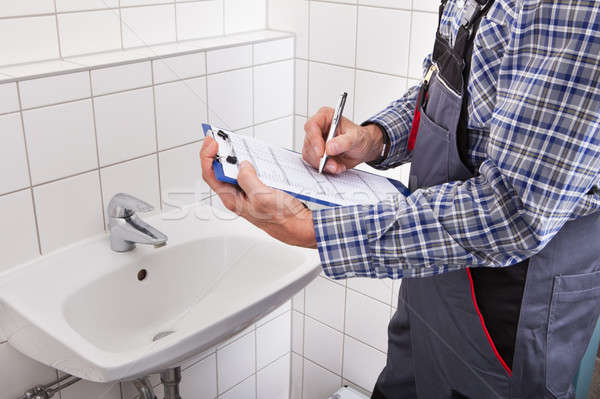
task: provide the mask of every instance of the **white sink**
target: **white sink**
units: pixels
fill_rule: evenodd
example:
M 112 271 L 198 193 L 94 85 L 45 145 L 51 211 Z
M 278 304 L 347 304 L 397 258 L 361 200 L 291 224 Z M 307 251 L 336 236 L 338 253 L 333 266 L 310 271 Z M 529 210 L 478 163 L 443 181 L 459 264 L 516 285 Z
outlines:
M 239 332 L 289 299 L 319 274 L 320 269 L 317 251 L 297 248 L 281 244 L 240 218 L 207 207 L 200 206 L 186 210 L 187 215 L 179 219 L 180 212 L 149 218 L 148 222 L 169 236 L 168 246 L 158 249 L 140 246 L 130 253 L 115 253 L 110 250 L 108 235 L 103 235 L 78 243 L 19 267 L 0 276 L 0 331 L 16 349 L 36 360 L 70 374 L 96 382 L 132 379 L 174 366 Z

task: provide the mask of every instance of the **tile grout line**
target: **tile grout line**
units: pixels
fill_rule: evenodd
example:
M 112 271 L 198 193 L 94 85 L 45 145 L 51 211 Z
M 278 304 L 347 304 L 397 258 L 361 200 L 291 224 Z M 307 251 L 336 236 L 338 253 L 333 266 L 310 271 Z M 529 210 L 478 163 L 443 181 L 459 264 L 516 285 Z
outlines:
M 154 60 L 150 64 L 151 73 L 152 89 L 153 108 L 154 130 L 155 145 L 156 155 L 157 171 L 159 202 L 160 211 L 164 210 L 163 204 L 162 187 L 161 177 L 160 162 L 160 154 L 158 130 L 157 104 L 156 97 L 156 86 L 154 70 Z
M 6 196 L 27 190 L 39 187 L 76 177 L 96 171 L 99 168 L 92 168 L 57 178 L 52 179 L 35 184 L 26 186 L 16 190 L 0 194 L 0 198 Z M 120 161 L 103 165 L 100 166 L 99 170 L 121 165 L 157 154 L 156 150 L 151 152 L 147 153 Z M 202 142 L 205 138 L 201 138 L 196 140 L 161 149 L 157 152 L 159 154 Z M 260 125 L 270 123 L 290 118 L 293 115 L 287 115 L 259 124 Z M 237 130 L 242 130 L 252 128 L 254 125 L 250 125 Z
M 120 48 L 123 49 L 124 49 L 123 32 L 123 19 L 121 5 L 121 0 L 118 0 L 117 6 L 118 6 L 119 27 L 120 33 Z
M 97 125 L 95 103 L 93 92 L 91 72 L 90 70 L 88 76 L 89 82 L 90 96 L 90 100 L 92 111 L 92 119 L 94 131 L 95 146 L 96 152 L 97 162 L 98 178 L 100 193 L 101 210 L 103 222 L 103 230 L 106 231 L 107 227 L 107 223 L 105 211 L 104 195 L 102 181 L 99 150 Z
M 0 16 L 0 20 L 5 20 L 53 16 L 56 14 L 60 15 L 69 14 L 75 14 L 91 12 L 97 12 L 110 10 L 144 8 L 170 5 L 174 2 L 158 2 L 160 3 L 131 5 L 127 6 L 118 5 L 114 7 L 109 6 L 98 8 L 77 9 L 53 12 L 46 12 L 27 14 L 21 14 L 4 16 Z M 429 14 L 437 14 L 438 11 L 422 9 L 415 9 L 400 7 L 390 7 L 367 4 L 360 4 L 361 7 L 389 10 L 404 11 L 411 11 Z M 337 5 L 356 5 L 356 3 L 342 3 L 334 1 L 320 0 L 312 0 L 312 1 Z M 207 0 L 177 0 L 175 4 L 203 3 Z
M 21 91 L 19 82 L 16 85 L 17 96 L 19 107 L 19 112 L 21 124 L 21 129 L 24 145 L 26 159 L 27 169 L 29 180 L 29 187 L 27 188 L 30 192 L 33 213 L 35 225 L 37 244 L 38 242 L 38 251 L 39 255 L 43 255 L 41 237 L 39 225 L 37 208 L 34 193 L 33 186 L 33 182 L 31 170 L 31 165 L 28 146 L 23 112 Z
M 54 10 L 54 15 L 56 30 L 57 38 L 57 42 L 59 57 L 61 59 L 63 59 L 62 49 L 62 45 L 61 41 L 59 24 L 58 17 L 57 7 L 56 4 L 56 0 L 53 0 Z

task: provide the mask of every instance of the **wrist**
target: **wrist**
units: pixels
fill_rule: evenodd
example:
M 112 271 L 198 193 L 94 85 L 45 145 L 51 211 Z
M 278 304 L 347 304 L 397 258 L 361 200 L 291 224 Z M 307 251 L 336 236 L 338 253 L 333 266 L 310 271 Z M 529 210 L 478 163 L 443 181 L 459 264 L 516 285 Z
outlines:
M 293 237 L 289 244 L 302 247 L 315 249 L 317 248 L 316 235 L 314 229 L 313 215 L 311 210 L 304 208 L 304 210 L 298 213 L 295 217 L 295 223 L 285 223 L 289 228 L 288 237 Z
M 363 131 L 362 133 L 367 139 L 366 145 L 368 150 L 366 162 L 371 162 L 381 158 L 384 149 L 385 141 L 384 134 L 380 127 L 375 124 L 369 124 L 362 127 Z

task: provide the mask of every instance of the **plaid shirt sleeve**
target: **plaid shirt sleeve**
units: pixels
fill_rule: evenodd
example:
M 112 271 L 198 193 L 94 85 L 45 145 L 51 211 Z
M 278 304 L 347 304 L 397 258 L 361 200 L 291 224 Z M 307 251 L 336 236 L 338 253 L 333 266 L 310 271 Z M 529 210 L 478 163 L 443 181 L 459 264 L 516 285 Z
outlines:
M 421 85 L 417 85 L 410 88 L 406 94 L 401 98 L 393 102 L 386 108 L 372 118 L 364 122 L 363 125 L 370 124 L 375 124 L 384 130 L 390 141 L 390 147 L 387 158 L 378 163 L 372 162 L 368 164 L 375 168 L 384 170 L 395 167 L 410 161 L 410 153 L 407 149 L 408 144 L 408 140 L 419 91 Z M 431 64 L 431 55 L 428 55 L 423 63 L 424 70 L 427 70 Z
M 408 197 L 400 197 L 374 205 L 341 207 L 315 211 L 313 218 L 323 269 L 332 279 L 357 276 L 383 278 L 422 277 L 473 266 L 502 267 L 516 263 L 539 252 L 568 221 L 600 210 L 600 194 L 598 190 L 600 167 L 600 39 L 597 32 L 600 25 L 600 4 L 596 2 L 542 2 L 538 0 L 523 0 L 523 5 L 510 33 L 498 77 L 497 100 L 492 119 L 485 159 L 480 166 L 478 176 L 463 182 L 452 182 L 417 191 Z M 404 135 L 403 112 L 383 111 L 378 118 L 394 137 Z

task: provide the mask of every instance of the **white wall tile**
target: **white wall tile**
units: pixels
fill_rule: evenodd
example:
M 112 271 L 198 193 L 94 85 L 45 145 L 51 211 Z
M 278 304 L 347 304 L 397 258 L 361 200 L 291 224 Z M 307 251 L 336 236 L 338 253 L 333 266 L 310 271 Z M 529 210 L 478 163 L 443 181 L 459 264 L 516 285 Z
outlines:
M 296 69 L 295 98 L 295 113 L 300 115 L 307 116 L 308 112 L 308 62 L 304 60 L 297 59 L 295 65 Z
M 4 365 L 0 369 L 0 381 L 2 381 L 2 391 L 0 394 L 2 399 L 18 398 L 28 389 L 37 384 L 46 384 L 56 379 L 56 371 L 24 356 L 11 347 L 9 344 L 0 344 L 0 364 Z
M 357 123 L 361 123 L 370 118 L 387 107 L 391 102 L 402 97 L 406 91 L 406 79 L 389 75 L 356 70 L 356 89 L 355 118 Z
M 119 6 L 119 0 L 56 0 L 56 6 L 58 12 L 69 11 L 78 11 L 100 9 L 111 8 L 115 8 Z
M 159 149 L 163 149 L 203 139 L 202 123 L 207 123 L 206 82 L 206 77 L 197 78 L 160 85 L 155 87 L 158 143 Z
M 387 328 L 390 316 L 390 305 L 385 304 L 349 289 L 347 293 L 346 316 L 345 332 L 349 335 L 362 341 L 382 351 L 387 352 Z
M 162 5 L 142 7 L 125 8 L 121 10 L 123 37 L 123 46 L 126 48 L 144 46 L 175 41 L 176 37 L 175 18 L 175 4 L 171 5 Z
M 393 74 L 405 75 L 408 67 L 409 40 L 410 34 L 410 12 L 407 11 L 368 7 L 359 7 L 359 12 L 357 54 L 357 67 L 365 69 Z M 393 51 L 389 51 L 390 37 L 394 41 Z
M 408 10 L 411 8 L 411 4 L 412 0 L 358 0 L 358 3 L 362 5 L 367 5 L 380 7 L 393 8 L 403 9 Z M 428 1 L 438 1 L 436 0 L 418 0 L 419 2 Z M 416 4 L 417 0 L 415 0 Z
M 305 139 L 305 135 L 304 126 L 307 121 L 307 118 L 302 116 L 295 116 L 294 140 L 294 150 L 297 152 L 302 152 L 303 144 Z
M 0 147 L 0 174 L 2 177 L 0 180 L 0 194 L 18 190 L 29 186 L 29 179 L 23 132 L 22 127 L 20 114 L 14 113 L 0 116 L 0 139 L 2 143 Z
M 127 7 L 134 6 L 147 5 L 160 4 L 165 3 L 174 2 L 174 0 L 120 0 L 120 3 L 121 7 Z
M 151 87 L 137 90 L 98 97 L 94 99 L 99 157 L 102 166 L 111 164 L 151 153 L 156 150 L 153 92 Z
M 292 353 L 291 376 L 291 386 L 290 399 L 302 399 L 302 390 L 303 368 L 303 358 L 299 355 Z
M 111 50 L 120 48 L 121 44 L 120 24 L 119 13 L 117 10 L 103 10 L 78 13 L 58 14 L 58 22 L 62 55 L 65 57 L 82 54 Z
M 311 2 L 310 17 L 310 57 L 312 60 L 319 61 L 352 67 L 355 65 L 356 25 L 356 19 L 357 7 L 320 2 Z
M 248 378 L 221 395 L 219 399 L 256 399 L 256 377 L 257 376 L 253 375 Z
M 37 107 L 41 106 L 90 97 L 91 93 L 90 88 L 89 72 L 74 73 L 22 81 L 19 84 L 22 104 L 23 108 Z
M 90 382 L 85 380 L 77 383 L 61 391 L 61 399 L 79 399 L 84 398 L 97 399 L 121 399 L 121 395 L 120 384 L 117 382 L 103 384 Z
M 423 61 L 427 55 L 432 52 L 435 39 L 435 33 L 437 29 L 438 15 L 431 13 L 413 12 L 412 17 L 412 25 L 409 61 L 409 77 L 420 79 L 423 75 Z
M 240 68 L 247 67 L 252 65 L 252 45 L 246 45 L 244 46 L 238 46 L 209 51 L 207 55 L 207 67 L 208 73 L 215 73 Z
M 202 52 L 192 54 L 158 59 L 153 61 L 153 66 L 154 82 L 155 84 L 201 76 L 206 74 L 206 54 Z
M 0 10 L 0 17 L 22 16 L 39 14 L 50 13 L 54 12 L 54 5 L 52 0 L 29 0 L 25 1 L 21 0 L 3 0 Z
M 86 100 L 31 110 L 23 112 L 24 124 L 33 185 L 59 178 L 90 170 L 97 167 L 96 144 L 94 134 L 91 100 Z
M 212 124 L 222 127 L 226 129 L 235 130 L 247 127 L 253 124 L 252 84 L 252 68 L 238 70 L 208 76 L 208 96 L 210 100 L 209 119 Z
M 429 11 L 437 14 L 439 9 L 440 2 L 436 0 L 421 0 L 417 1 L 413 1 L 413 5 L 412 6 L 413 10 Z M 396 0 L 391 0 L 394 1 Z
M 259 370 L 290 351 L 291 343 L 291 312 L 287 312 L 266 324 L 257 328 L 256 332 L 257 356 L 257 366 Z
M 191 3 L 176 4 L 177 12 L 177 20 L 178 40 L 186 40 L 207 37 L 217 36 L 222 34 L 224 29 L 223 22 L 223 0 L 210 0 Z
M 225 8 L 225 34 L 263 29 L 266 27 L 266 0 L 224 0 Z
M 40 186 L 34 188 L 34 193 L 42 252 L 47 253 L 67 244 L 101 233 L 104 229 L 102 215 L 99 179 L 98 172 L 95 171 Z
M 2 54 L 2 59 L 1 64 L 6 65 L 58 58 L 59 54 L 58 45 L 58 40 L 56 32 L 56 22 L 54 16 L 42 16 L 38 17 L 34 17 L 7 19 L 0 20 L 0 54 Z
M 306 288 L 305 310 L 306 314 L 338 330 L 342 331 L 344 322 L 345 288 L 322 277 L 318 277 L 310 284 Z
M 309 1 L 303 0 L 288 0 L 280 1 L 268 1 L 269 24 L 269 28 L 274 29 L 294 32 L 296 36 L 296 57 L 308 58 L 308 21 Z
M 213 399 L 217 396 L 216 363 L 216 355 L 212 354 L 206 358 L 186 369 L 182 371 L 181 394 L 183 398 L 198 399 Z
M 141 62 L 94 70 L 91 71 L 92 86 L 93 94 L 98 95 L 152 85 L 152 75 L 150 62 Z
M 340 67 L 314 62 L 309 62 L 309 84 L 308 111 L 309 117 L 313 115 L 323 106 L 334 107 L 340 95 L 344 92 L 348 92 L 347 106 L 345 107 L 344 114 L 348 119 L 353 119 L 353 107 L 354 95 L 353 91 L 354 85 L 354 69 Z
M 303 354 L 304 334 L 304 315 L 296 311 L 292 311 L 292 335 L 291 350 L 299 354 Z
M 316 363 L 337 374 L 341 374 L 342 366 L 343 334 L 309 317 L 305 317 L 305 335 L 304 356 Z
M 394 280 L 393 282 L 392 295 L 393 293 L 392 301 L 392 305 L 395 309 L 396 308 L 398 307 L 399 297 L 399 292 L 402 280 Z
M 365 389 L 372 391 L 374 385 L 381 371 L 385 365 L 386 359 L 385 354 L 347 336 L 346 335 L 344 347 L 344 377 Z
M 266 367 L 258 372 L 256 377 L 257 383 L 257 399 L 289 399 L 290 377 L 290 353 L 280 358 Z
M 226 391 L 253 374 L 255 371 L 255 333 L 253 332 L 241 338 L 224 348 L 217 351 L 218 384 L 219 392 L 221 393 Z
M 392 279 L 381 279 L 359 278 L 352 278 L 347 280 L 349 286 L 347 287 L 369 296 L 387 304 L 391 304 L 392 290 Z
M 254 64 L 259 64 L 289 59 L 294 57 L 294 38 L 286 38 L 288 39 L 277 40 L 258 43 L 254 45 Z
M 289 60 L 254 67 L 254 115 L 255 123 L 260 123 L 293 114 L 294 110 L 294 60 Z
M 3 255 L 0 258 L 0 273 L 15 265 L 22 263 L 37 256 L 39 254 L 36 230 L 33 210 L 32 199 L 30 190 L 25 190 L 2 196 L 0 196 L 0 218 L 4 226 L 12 226 L 9 228 L 0 229 L 0 251 Z M 0 355 L 0 364 L 6 364 L 3 359 Z M 3 348 L 0 344 L 0 354 Z
M 17 93 L 16 83 L 8 83 L 0 85 L 0 113 L 5 113 L 17 111 L 19 110 L 19 105 Z
M 303 394 L 303 398 L 309 399 L 310 398 L 327 398 L 341 387 L 341 377 L 306 359 L 304 363 Z
M 158 167 L 156 155 L 152 155 L 141 158 L 102 169 L 100 171 L 102 185 L 103 203 L 105 209 L 113 196 L 119 193 L 126 193 L 134 196 L 150 204 L 155 208 L 154 213 L 157 213 L 160 209 L 158 177 Z
M 210 189 L 206 183 L 202 178 L 200 165 L 199 154 L 202 142 L 200 142 L 179 147 L 159 153 L 162 196 L 162 200 L 167 209 L 174 206 L 181 206 L 205 199 L 210 195 Z
M 293 138 L 294 120 L 293 116 L 280 119 L 255 126 L 254 137 L 265 141 L 273 145 L 294 150 L 293 149 Z
M 286 301 L 281 305 L 274 310 L 269 313 L 261 319 L 256 323 L 257 327 L 259 327 L 271 321 L 289 311 L 291 311 L 291 301 Z

